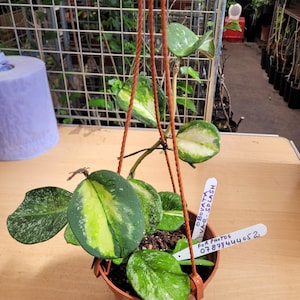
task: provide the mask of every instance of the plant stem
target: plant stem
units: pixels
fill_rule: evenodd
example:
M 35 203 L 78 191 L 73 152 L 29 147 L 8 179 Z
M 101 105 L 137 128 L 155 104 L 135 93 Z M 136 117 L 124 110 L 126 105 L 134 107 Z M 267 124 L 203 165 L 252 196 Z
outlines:
M 135 172 L 140 163 L 150 154 L 161 145 L 161 141 L 159 140 L 156 142 L 138 158 L 134 164 L 131 168 L 129 173 L 128 178 L 133 178 L 135 174 Z M 172 96 L 174 107 L 176 106 L 177 92 L 177 81 L 179 70 L 180 60 L 176 58 L 175 64 L 173 68 L 172 92 Z M 164 133 L 165 138 L 167 139 L 170 133 L 171 128 L 170 123 L 169 123 Z M 171 116 L 170 114 L 170 119 L 175 117 L 175 111 L 174 109 L 174 114 Z
M 160 140 L 158 140 L 154 145 L 147 150 L 139 157 L 131 168 L 129 174 L 127 178 L 130 179 L 130 178 L 134 178 L 135 172 L 140 163 L 150 154 L 161 144 Z

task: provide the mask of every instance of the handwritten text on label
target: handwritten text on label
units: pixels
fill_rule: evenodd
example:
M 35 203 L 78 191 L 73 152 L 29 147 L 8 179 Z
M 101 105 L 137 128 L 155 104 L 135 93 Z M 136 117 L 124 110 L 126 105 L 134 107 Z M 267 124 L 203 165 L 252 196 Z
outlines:
M 213 199 L 216 191 L 217 184 L 217 180 L 214 178 L 209 178 L 206 183 L 205 186 L 197 217 L 195 223 L 194 230 L 192 235 L 192 239 L 195 239 L 201 242 L 203 239 L 204 234 L 208 220 L 208 219 L 212 206 Z

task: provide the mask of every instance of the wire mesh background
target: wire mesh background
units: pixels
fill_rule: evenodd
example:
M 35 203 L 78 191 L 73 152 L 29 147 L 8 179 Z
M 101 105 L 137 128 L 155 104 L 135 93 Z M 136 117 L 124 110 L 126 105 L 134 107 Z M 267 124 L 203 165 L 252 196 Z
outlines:
M 6 55 L 27 55 L 41 58 L 46 64 L 47 73 L 56 115 L 59 122 L 64 123 L 99 125 L 121 125 L 125 119 L 125 114 L 117 108 L 111 85 L 112 79 L 118 79 L 124 82 L 131 77 L 135 58 L 135 48 L 138 2 L 131 0 L 120 1 L 112 0 L 39 0 L 33 1 L 27 0 L 0 0 L 0 48 Z M 179 78 L 179 85 L 178 94 L 183 103 L 187 98 L 194 104 L 193 108 L 178 103 L 176 118 L 177 124 L 181 124 L 193 119 L 203 119 L 210 120 L 216 83 L 216 58 L 210 60 L 196 54 L 182 60 L 181 65 L 190 66 L 199 73 L 200 82 L 185 75 Z M 207 31 L 209 20 L 218 25 L 215 33 L 217 50 L 220 48 L 219 36 L 222 29 L 223 15 L 221 1 L 204 0 L 182 1 L 178 0 L 174 1 L 169 0 L 168 5 L 168 21 L 181 23 L 187 26 L 199 36 L 203 35 Z M 160 20 L 160 1 L 155 2 L 155 20 L 156 62 L 158 80 L 163 88 L 165 76 L 162 60 Z M 149 45 L 147 1 L 145 1 L 143 45 L 141 66 L 140 71 L 150 75 Z M 137 121 L 131 125 L 138 125 Z

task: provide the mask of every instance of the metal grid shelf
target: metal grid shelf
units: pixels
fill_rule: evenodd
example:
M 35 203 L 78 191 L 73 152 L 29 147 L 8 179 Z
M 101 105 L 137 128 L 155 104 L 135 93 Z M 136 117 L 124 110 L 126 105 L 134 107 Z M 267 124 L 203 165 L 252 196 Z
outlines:
M 131 77 L 135 54 L 137 1 L 81 0 L 40 0 L 34 1 L 18 0 L 0 0 L 0 50 L 7 54 L 26 55 L 40 57 L 46 64 L 50 88 L 57 117 L 60 122 L 69 123 L 114 125 L 123 123 L 125 114 L 116 107 L 109 83 L 111 79 L 117 78 L 123 81 Z M 193 93 L 188 95 L 196 107 L 196 112 L 191 111 L 184 107 L 178 106 L 176 122 L 180 124 L 192 119 L 205 119 L 210 120 L 216 82 L 216 59 L 211 60 L 195 55 L 183 60 L 183 64 L 191 66 L 200 73 L 201 84 L 186 76 L 179 79 L 184 85 L 192 87 Z M 222 2 L 209 0 L 175 1 L 170 0 L 168 4 L 168 22 L 182 22 L 200 36 L 207 30 L 208 21 L 215 22 L 216 47 L 220 50 L 220 32 L 222 32 L 223 15 Z M 159 82 L 164 86 L 164 70 L 162 66 L 160 23 L 160 12 L 158 8 L 155 11 L 156 24 L 157 72 Z M 149 35 L 147 31 L 147 8 L 144 15 L 144 21 L 143 50 L 141 71 L 150 74 L 149 64 Z M 100 104 L 92 106 L 90 100 L 97 100 Z M 138 122 L 133 121 L 132 126 L 138 126 Z M 157 1 L 157 8 L 161 1 Z

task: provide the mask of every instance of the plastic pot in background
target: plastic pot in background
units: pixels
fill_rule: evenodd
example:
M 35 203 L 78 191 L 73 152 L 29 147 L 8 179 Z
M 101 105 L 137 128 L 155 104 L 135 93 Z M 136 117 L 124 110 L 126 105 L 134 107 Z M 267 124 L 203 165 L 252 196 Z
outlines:
M 289 94 L 291 85 L 292 85 L 292 80 L 294 79 L 290 78 L 291 79 L 286 78 L 285 80 L 284 89 L 284 96 L 283 94 L 284 101 L 288 102 L 289 98 Z
M 268 57 L 266 48 L 262 48 L 261 53 L 261 59 L 260 64 L 262 69 L 266 69 L 266 66 Z
M 268 77 L 269 77 L 268 81 L 271 85 L 272 84 L 274 83 L 275 73 L 276 68 L 275 64 L 270 64 L 269 68 Z
M 300 89 L 296 86 L 290 86 L 288 101 L 288 107 L 294 109 L 300 109 Z
M 285 86 L 286 78 L 287 73 L 286 75 L 286 73 L 282 73 L 280 78 L 279 91 L 279 95 L 283 97 L 284 95 Z
M 279 91 L 280 90 L 280 86 L 282 78 L 283 76 L 284 78 L 285 73 L 281 71 L 275 70 L 274 79 L 273 85 L 274 89 Z

